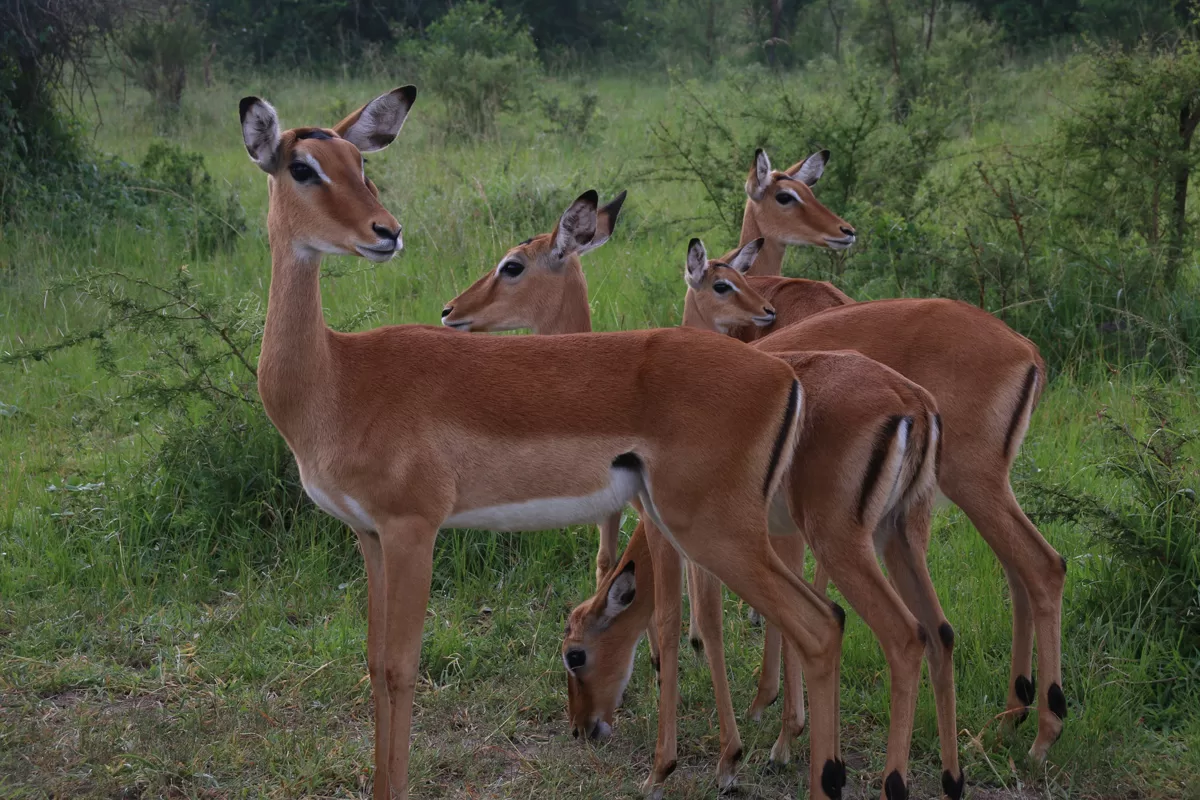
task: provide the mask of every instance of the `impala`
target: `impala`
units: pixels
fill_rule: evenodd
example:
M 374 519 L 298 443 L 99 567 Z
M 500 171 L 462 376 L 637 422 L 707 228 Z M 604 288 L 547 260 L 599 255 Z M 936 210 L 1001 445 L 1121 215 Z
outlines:
M 751 275 L 779 275 L 787 245 L 805 245 L 838 250 L 850 248 L 856 241 L 856 230 L 818 201 L 811 188 L 822 175 L 830 154 L 828 150 L 822 150 L 781 172 L 773 170 L 765 152 L 759 148 L 745 186 L 747 197 L 739 247 L 759 238 L 765 239 L 762 252 L 752 267 Z
M 943 420 L 943 451 L 938 483 L 941 492 L 964 511 L 1002 564 L 1013 602 L 1013 637 L 1006 717 L 1018 725 L 1038 698 L 1038 732 L 1029 754 L 1040 762 L 1061 733 L 1068 710 L 1061 680 L 1061 609 L 1067 563 L 1025 515 L 1012 491 L 1009 474 L 1046 381 L 1046 368 L 1036 345 L 987 312 L 963 302 L 941 299 L 901 299 L 842 304 L 823 282 L 754 276 L 744 263 L 737 266 L 716 265 L 701 283 L 688 285 L 684 308 L 684 323 L 729 332 L 768 350 L 855 350 L 891 368 L 928 390 L 935 398 Z M 760 326 L 754 319 L 766 301 L 758 292 L 765 287 L 775 313 L 774 320 Z M 1032 680 L 1034 630 L 1037 634 L 1039 687 Z M 773 699 L 775 690 L 760 684 L 760 701 Z M 763 675 L 777 681 L 778 669 Z
M 268 175 L 271 281 L 258 378 L 264 408 L 297 459 L 302 484 L 315 503 L 353 529 L 365 557 L 368 588 L 367 663 L 375 701 L 375 798 L 407 797 L 412 703 L 437 529 L 456 526 L 512 530 L 542 529 L 600 520 L 635 498 L 675 545 L 779 624 L 803 657 L 811 692 L 811 774 L 838 772 L 837 686 L 841 633 L 836 607 L 793 574 L 773 552 L 766 534 L 768 504 L 794 452 L 803 394 L 790 366 L 724 336 L 673 330 L 552 337 L 472 337 L 429 326 L 402 325 L 349 334 L 329 330 L 322 317 L 319 266 L 323 254 L 354 254 L 383 263 L 401 248 L 401 228 L 365 175 L 362 154 L 391 144 L 416 97 L 415 87 L 405 86 L 374 99 L 331 128 L 307 127 L 281 131 L 276 111 L 259 97 L 244 97 L 239 108 L 245 145 L 252 160 Z M 597 225 L 594 206 L 559 222 L 549 246 L 563 257 L 591 239 Z M 812 783 L 816 798 L 833 797 L 817 780 Z M 714 432 L 710 423 L 719 414 L 729 422 Z
M 508 251 L 495 269 L 485 274 L 444 308 L 441 315 L 443 325 L 460 330 L 483 331 L 504 331 L 528 328 L 534 334 L 584 333 L 592 331 L 586 283 L 580 260 L 582 255 L 603 245 L 611 236 L 626 196 L 624 191 L 596 213 L 596 227 L 593 237 L 571 252 L 555 255 L 551 233 L 535 236 Z M 597 586 L 601 583 L 615 562 L 622 512 L 618 510 L 600 523 L 600 543 L 596 563 Z M 596 192 L 584 193 L 563 215 L 576 215 L 589 204 L 593 209 L 599 200 Z
M 947 795 L 957 800 L 964 784 L 957 758 L 952 658 L 953 633 L 939 606 L 924 563 L 938 439 L 935 404 L 924 390 L 889 369 L 853 353 L 784 354 L 802 380 L 811 376 L 800 448 L 789 472 L 787 502 L 772 507 L 772 543 L 798 573 L 803 569 L 804 551 L 801 529 L 851 604 L 862 614 L 883 645 L 892 674 L 892 707 L 885 784 L 890 800 L 905 796 L 908 755 L 922 651 L 928 650 L 937 697 Z M 594 598 L 572 613 L 563 652 L 568 671 L 570 720 L 576 732 L 607 731 L 631 671 L 634 651 L 655 610 L 660 676 L 660 716 L 654 768 L 645 786 L 657 795 L 676 761 L 677 652 L 680 622 L 680 558 L 652 525 L 640 524 L 619 567 L 604 580 Z M 586 284 L 578 263 L 567 270 L 546 263 L 536 239 L 510 250 L 499 266 L 445 306 L 444 323 L 465 319 L 469 328 L 550 326 L 559 331 L 571 323 L 588 325 Z M 730 699 L 721 636 L 720 586 L 706 571 L 689 568 L 696 628 L 704 639 L 716 696 L 722 736 L 717 780 L 723 789 L 732 785 L 741 747 Z M 805 724 L 798 660 L 789 657 L 784 726 L 771 757 L 786 762 L 791 742 Z M 702 243 L 694 239 L 688 252 L 688 280 L 700 283 L 722 264 L 707 261 Z M 744 270 L 753 262 L 761 242 L 752 242 L 733 255 L 731 269 Z M 758 296 L 753 321 L 769 325 L 776 313 Z M 897 588 L 890 587 L 875 561 L 872 546 L 885 556 Z M 513 260 L 526 265 L 514 278 L 500 271 Z M 561 321 L 545 317 L 545 308 L 570 309 Z M 646 567 L 653 550 L 653 576 Z

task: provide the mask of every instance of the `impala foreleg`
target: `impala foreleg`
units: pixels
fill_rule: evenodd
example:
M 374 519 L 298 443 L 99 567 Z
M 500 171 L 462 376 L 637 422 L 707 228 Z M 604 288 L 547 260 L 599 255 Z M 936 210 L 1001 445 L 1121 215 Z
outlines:
M 663 795 L 665 782 L 677 765 L 678 657 L 679 641 L 681 630 L 682 559 L 680 555 L 647 517 L 643 516 L 655 577 L 654 587 L 655 605 L 653 624 L 658 636 L 659 675 L 658 732 L 652 771 L 641 786 L 647 796 L 656 800 Z
M 785 765 L 790 762 L 790 746 L 805 728 L 805 714 L 802 667 L 799 653 L 790 642 L 782 642 L 784 693 L 780 732 L 770 754 L 770 764 Z M 771 543 L 776 552 L 793 573 L 802 578 L 804 571 L 805 543 L 803 536 L 797 533 L 792 535 L 772 537 Z M 767 659 L 772 657 L 776 678 L 776 691 L 778 691 L 778 676 L 780 644 L 776 644 L 774 656 L 770 653 L 771 639 L 779 643 L 781 638 L 776 627 L 769 624 L 764 645 L 763 675 L 767 674 Z M 765 693 L 760 679 L 759 696 Z
M 621 528 L 622 511 L 617 511 L 602 521 L 599 525 L 600 540 L 596 560 L 596 575 L 597 587 L 599 587 L 617 562 L 618 554 L 619 536 Z
M 368 589 L 368 622 L 367 651 L 368 669 L 373 697 L 375 720 L 375 771 L 373 791 L 373 800 L 386 800 L 390 797 L 387 765 L 388 761 L 388 745 L 390 734 L 390 703 L 385 674 L 386 592 L 383 555 L 378 536 L 373 532 L 356 531 L 366 566 Z
M 428 602 L 432 573 L 432 557 L 437 525 L 419 516 L 407 516 L 392 520 L 380 527 L 379 538 L 382 552 L 386 589 L 386 622 L 384 672 L 389 701 L 389 730 L 387 749 L 390 797 L 405 800 L 408 796 L 408 771 L 413 698 L 418 671 L 424 618 Z
M 724 657 L 723 629 L 722 587 L 721 582 L 703 569 L 690 562 L 687 567 L 692 601 L 699 632 L 705 644 L 704 650 L 709 666 L 717 707 L 720 735 L 720 754 L 717 770 L 718 786 L 721 792 L 729 791 L 735 785 L 737 766 L 742 757 L 743 749 L 735 717 Z

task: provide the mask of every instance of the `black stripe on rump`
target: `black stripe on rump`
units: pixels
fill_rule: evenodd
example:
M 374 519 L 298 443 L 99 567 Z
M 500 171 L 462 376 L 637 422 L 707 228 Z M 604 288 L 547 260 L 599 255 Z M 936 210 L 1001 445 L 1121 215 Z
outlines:
M 768 497 L 778 465 L 782 456 L 783 450 L 793 426 L 797 422 L 796 417 L 799 399 L 799 380 L 793 380 L 788 400 L 784 421 L 775 441 L 763 486 L 763 496 Z
M 865 508 L 871 494 L 878 481 L 882 467 L 888 453 L 890 442 L 894 437 L 904 417 L 900 415 L 892 415 L 877 435 L 871 458 L 866 470 L 858 506 L 858 518 L 860 523 L 864 522 Z
M 1029 405 L 1038 374 L 1037 366 L 1032 364 L 1027 372 L 1018 403 L 1009 424 L 1002 452 L 1007 457 L 1011 456 L 1010 450 L 1015 433 L 1020 422 L 1023 411 Z

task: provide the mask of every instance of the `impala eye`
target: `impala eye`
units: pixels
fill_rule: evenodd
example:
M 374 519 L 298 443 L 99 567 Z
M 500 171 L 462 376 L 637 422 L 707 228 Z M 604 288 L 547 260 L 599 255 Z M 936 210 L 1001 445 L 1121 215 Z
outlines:
M 718 281 L 714 283 L 713 288 L 714 292 L 722 295 L 735 290 L 734 287 L 726 281 Z
M 295 181 L 302 183 L 312 180 L 315 176 L 315 171 L 307 164 L 300 162 L 294 162 L 289 167 L 289 172 Z
M 521 275 L 525 268 L 523 264 L 513 261 L 503 263 L 499 269 L 499 274 L 508 278 L 515 278 Z
M 797 198 L 791 194 L 786 192 L 780 192 L 775 195 L 776 202 L 785 206 L 797 201 Z
M 584 666 L 586 662 L 586 652 L 581 649 L 572 649 L 567 652 L 565 658 L 566 665 L 568 669 L 574 671 Z

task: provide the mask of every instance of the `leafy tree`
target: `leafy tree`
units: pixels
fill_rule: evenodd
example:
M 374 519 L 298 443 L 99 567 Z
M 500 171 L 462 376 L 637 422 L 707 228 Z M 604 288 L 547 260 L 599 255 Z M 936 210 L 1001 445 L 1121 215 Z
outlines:
M 1191 38 L 1182 38 L 1160 50 L 1147 38 L 1128 52 L 1114 45 L 1091 47 L 1094 92 L 1075 106 L 1060 125 L 1061 147 L 1073 169 L 1076 213 L 1096 222 L 1138 234 L 1151 249 L 1165 254 L 1163 282 L 1167 290 L 1174 288 L 1185 252 L 1194 245 L 1188 207 L 1189 184 L 1200 159 L 1195 135 L 1200 119 L 1200 43 Z

